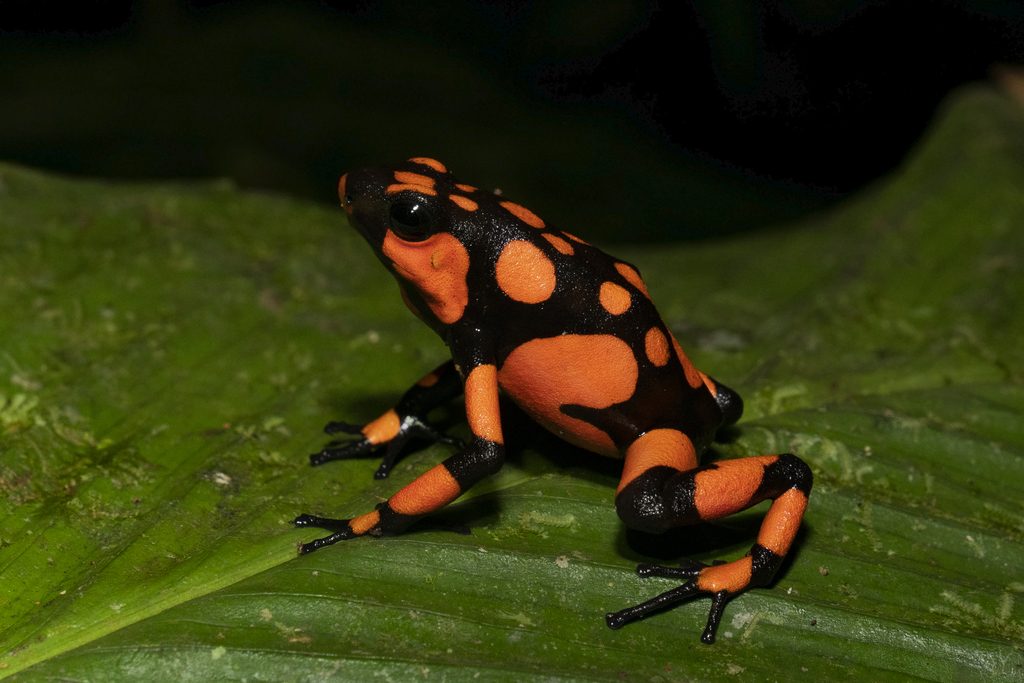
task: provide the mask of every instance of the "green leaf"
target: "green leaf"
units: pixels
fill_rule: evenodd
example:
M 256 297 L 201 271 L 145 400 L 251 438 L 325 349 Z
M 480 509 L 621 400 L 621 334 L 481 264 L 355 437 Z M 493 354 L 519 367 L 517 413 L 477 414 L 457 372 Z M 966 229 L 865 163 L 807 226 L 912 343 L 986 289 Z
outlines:
M 239 193 L 227 185 L 127 185 L 63 179 L 0 165 L 0 676 L 22 681 L 415 679 L 461 681 L 638 680 L 1020 680 L 1024 673 L 1024 460 L 1024 315 L 1024 115 L 1015 103 L 980 85 L 956 94 L 902 171 L 835 209 L 802 224 L 714 243 L 612 249 L 640 267 L 661 312 L 697 365 L 742 393 L 746 418 L 708 454 L 712 460 L 792 450 L 814 469 L 815 487 L 798 541 L 774 585 L 731 600 L 715 646 L 699 644 L 709 600 L 701 597 L 612 632 L 602 615 L 664 592 L 673 582 L 634 576 L 637 561 L 734 558 L 747 552 L 765 507 L 654 539 L 626 532 L 613 511 L 618 464 L 566 446 L 504 405 L 510 452 L 506 468 L 442 513 L 446 520 L 472 526 L 470 537 L 430 528 L 387 539 L 358 539 L 299 558 L 295 545 L 318 534 L 289 524 L 301 511 L 346 517 L 365 512 L 451 451 L 436 445 L 403 458 L 389 480 L 373 481 L 374 461 L 353 460 L 311 469 L 305 456 L 328 442 L 319 429 L 328 419 L 369 420 L 387 408 L 415 378 L 446 358 L 444 345 L 404 309 L 388 275 L 337 212 L 272 196 Z M 467 433 L 456 405 L 436 417 L 456 433 Z

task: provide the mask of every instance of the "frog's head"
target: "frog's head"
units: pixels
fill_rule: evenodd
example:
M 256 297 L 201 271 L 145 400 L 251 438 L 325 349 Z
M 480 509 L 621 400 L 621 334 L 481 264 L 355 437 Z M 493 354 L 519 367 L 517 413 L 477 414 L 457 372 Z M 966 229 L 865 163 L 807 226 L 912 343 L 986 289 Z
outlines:
M 339 182 L 339 196 L 351 224 L 368 242 L 377 256 L 398 280 L 406 305 L 419 317 L 440 333 L 449 325 L 461 318 L 468 301 L 467 277 L 470 265 L 470 255 L 478 238 L 480 221 L 466 215 L 477 211 L 480 203 L 469 198 L 471 194 L 483 194 L 468 186 L 460 185 L 441 163 L 431 159 L 415 158 L 396 165 L 366 168 L 346 174 Z
M 429 158 L 414 158 L 396 165 L 366 168 L 346 174 L 339 182 L 339 197 L 352 225 L 369 243 L 378 257 L 397 279 L 408 307 L 443 336 L 447 326 L 461 319 L 474 291 L 479 297 L 494 280 L 498 263 L 498 284 L 515 299 L 524 288 L 530 299 L 540 279 L 553 287 L 553 265 L 539 248 L 513 249 L 536 241 L 538 236 L 546 238 L 559 253 L 573 253 L 561 232 L 554 236 L 541 219 L 528 210 L 495 194 L 459 183 L 441 162 Z M 536 273 L 549 271 L 551 277 L 541 279 Z M 501 268 L 503 254 L 510 267 Z M 552 287 L 542 286 L 546 298 Z M 515 281 L 525 278 L 523 288 Z
M 353 226 L 379 254 L 390 232 L 393 238 L 412 243 L 424 241 L 439 231 L 443 231 L 437 205 L 437 175 L 446 175 L 446 169 L 435 161 L 439 170 L 412 161 L 386 167 L 368 167 L 343 175 L 339 183 L 339 198 Z M 424 170 L 432 173 L 425 175 Z

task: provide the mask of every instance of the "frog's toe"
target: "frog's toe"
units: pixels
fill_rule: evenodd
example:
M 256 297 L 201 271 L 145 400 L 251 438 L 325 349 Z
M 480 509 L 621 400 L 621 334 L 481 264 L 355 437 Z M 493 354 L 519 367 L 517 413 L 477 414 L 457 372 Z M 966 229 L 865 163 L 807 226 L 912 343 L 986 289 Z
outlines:
M 657 611 L 700 591 L 696 579 L 692 579 L 685 584 L 665 592 L 645 602 L 614 613 L 607 613 L 605 617 L 609 628 L 616 630 L 633 620 L 643 617 L 652 612 Z
M 702 634 L 701 641 L 706 644 L 713 644 L 715 641 L 717 630 L 723 616 L 725 605 L 731 595 L 726 591 L 721 591 L 712 595 L 712 604 L 705 629 Z
M 361 434 L 365 426 L 341 421 L 331 421 L 324 427 L 323 431 L 329 435 L 340 434 Z
M 687 580 L 696 578 L 708 565 L 698 561 L 686 559 L 682 561 L 678 567 L 674 567 L 654 564 L 641 564 L 637 566 L 636 572 L 639 577 L 643 578 L 656 577 Z
M 350 530 L 341 530 L 327 537 L 316 539 L 308 543 L 299 543 L 298 548 L 299 554 L 303 555 L 344 540 L 347 540 L 355 536 Z
M 292 521 L 298 527 L 312 527 L 335 530 L 341 530 L 349 527 L 350 520 L 326 518 L 308 514 L 301 514 Z
M 372 453 L 376 446 L 367 439 L 363 438 L 340 446 L 323 448 L 320 452 L 309 455 L 311 466 L 318 466 L 334 460 L 354 458 Z
M 323 518 L 315 515 L 301 514 L 292 522 L 298 527 L 312 527 L 336 530 L 334 534 L 308 543 L 299 543 L 298 548 L 300 554 L 307 554 L 323 547 L 351 538 L 356 535 L 351 527 L 350 520 Z

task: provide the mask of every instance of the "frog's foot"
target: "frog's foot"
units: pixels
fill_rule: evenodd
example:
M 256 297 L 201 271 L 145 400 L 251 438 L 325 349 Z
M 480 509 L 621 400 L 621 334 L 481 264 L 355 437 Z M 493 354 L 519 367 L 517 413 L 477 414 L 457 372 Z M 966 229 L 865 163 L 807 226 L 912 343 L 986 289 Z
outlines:
M 300 554 L 307 554 L 316 550 L 353 537 L 356 535 L 350 525 L 351 520 L 344 520 L 327 518 L 306 514 L 301 514 L 292 522 L 298 527 L 312 527 L 336 530 L 334 534 L 323 538 L 317 539 L 309 543 L 299 543 L 298 549 Z
M 348 434 L 352 435 L 361 433 L 365 425 L 358 425 L 353 423 L 349 423 L 341 421 L 331 421 L 324 427 L 323 431 L 328 435 L 343 434 Z
M 329 536 L 306 543 L 299 543 L 299 554 L 306 554 L 338 542 L 365 535 L 377 537 L 393 535 L 399 533 L 415 521 L 416 517 L 395 512 L 387 501 L 378 505 L 374 511 L 351 519 L 335 519 L 306 514 L 299 515 L 293 522 L 297 527 L 315 527 L 336 531 Z
M 342 434 L 363 435 L 360 439 L 338 446 L 326 448 L 310 456 L 311 465 L 316 466 L 335 460 L 365 457 L 380 448 L 385 447 L 384 455 L 380 466 L 374 475 L 375 479 L 387 478 L 394 464 L 405 445 L 412 439 L 417 438 L 461 446 L 461 441 L 438 431 L 414 415 L 402 415 L 393 409 L 370 423 L 362 426 L 339 421 L 331 422 L 323 429 L 329 435 Z
M 379 536 L 393 535 L 407 526 L 411 520 L 405 516 L 394 513 L 386 503 L 381 503 L 374 512 L 352 519 L 341 519 L 325 518 L 308 514 L 301 514 L 292 521 L 298 527 L 312 527 L 336 531 L 329 536 L 306 543 L 299 543 L 298 548 L 300 554 L 307 554 L 324 547 L 362 535 Z M 431 529 L 467 535 L 471 533 L 469 526 L 428 516 L 419 518 L 418 523 Z
M 717 562 L 710 566 L 691 560 L 684 561 L 678 568 L 651 564 L 642 564 L 637 567 L 637 574 L 642 578 L 655 576 L 676 579 L 687 579 L 686 583 L 641 604 L 613 613 L 606 614 L 606 622 L 610 628 L 617 629 L 631 621 L 668 606 L 696 594 L 707 593 L 713 597 L 706 627 L 700 639 L 706 644 L 712 644 L 728 600 L 736 594 L 753 585 L 752 578 L 753 558 L 749 555 L 734 562 Z

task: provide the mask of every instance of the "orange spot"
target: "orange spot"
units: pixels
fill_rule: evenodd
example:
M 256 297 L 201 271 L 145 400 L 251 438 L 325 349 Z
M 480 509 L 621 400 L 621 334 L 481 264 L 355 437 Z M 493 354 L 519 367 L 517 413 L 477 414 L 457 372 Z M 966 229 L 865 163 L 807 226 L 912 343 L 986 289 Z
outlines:
M 724 590 L 731 594 L 741 591 L 749 585 L 752 574 L 752 558 L 748 556 L 736 561 L 703 569 L 700 573 L 697 580 L 697 586 L 699 590 L 711 593 L 717 593 Z
M 702 379 L 703 382 L 710 392 L 711 392 L 712 396 L 717 397 L 717 386 L 711 378 L 704 373 L 698 370 L 698 373 Z
M 631 298 L 629 292 L 622 287 L 612 282 L 603 282 L 600 288 L 599 301 L 604 309 L 613 315 L 619 315 L 629 310 L 631 302 Z
M 338 194 L 341 201 L 341 205 L 347 213 L 351 214 L 353 209 L 351 205 L 346 203 L 345 194 L 346 196 L 346 190 L 347 174 L 345 174 L 339 179 Z
M 435 184 L 435 179 L 416 173 L 399 171 L 394 174 L 395 179 L 398 183 L 422 186 L 433 188 Z
M 476 211 L 478 208 L 478 204 L 474 201 L 468 198 L 458 195 L 448 195 L 450 200 L 463 209 L 469 211 Z
M 563 231 L 562 234 L 569 239 L 582 244 L 590 246 L 586 242 L 579 238 L 573 235 Z
M 504 201 L 499 204 L 520 220 L 535 228 L 541 228 L 545 227 L 545 222 L 528 209 L 512 202 Z
M 539 248 L 524 240 L 514 240 L 506 244 L 495 265 L 495 275 L 499 286 L 506 295 L 515 300 L 525 303 L 539 303 L 547 300 L 555 289 L 556 281 L 554 264 L 550 260 Z
M 371 443 L 376 444 L 388 442 L 398 434 L 401 423 L 395 409 L 391 409 L 364 427 L 361 432 Z
M 465 382 L 465 393 L 467 417 L 474 436 L 496 443 L 503 443 L 498 396 L 497 372 L 493 363 L 474 367 Z
M 469 193 L 475 192 L 478 189 L 470 185 L 460 184 L 456 184 L 456 187 L 464 192 Z
M 652 467 L 667 466 L 683 472 L 697 467 L 698 462 L 695 450 L 691 441 L 684 433 L 674 429 L 655 429 L 644 434 L 632 443 L 627 449 L 623 471 L 616 493 L 617 494 L 635 478 Z
M 404 303 L 411 312 L 419 319 L 424 322 L 427 322 L 424 316 L 412 302 L 405 288 L 399 281 L 398 284 L 401 297 Z
M 662 367 L 666 365 L 670 359 L 669 344 L 664 334 L 659 328 L 655 326 L 648 331 L 645 337 L 645 348 L 646 354 L 651 363 L 658 367 Z
M 498 381 L 503 390 L 532 418 L 553 433 L 573 444 L 603 455 L 618 456 L 618 451 L 608 434 L 588 423 L 565 415 L 559 408 L 564 404 L 575 404 L 598 409 L 603 409 L 624 401 L 634 394 L 638 377 L 638 364 L 627 343 L 612 335 L 563 335 L 555 337 L 534 339 L 513 349 L 498 372 Z
M 450 233 L 438 233 L 421 242 L 404 242 L 388 229 L 383 242 L 382 251 L 387 258 L 391 260 L 398 275 L 415 287 L 433 313 L 443 323 L 450 324 L 460 319 L 468 302 L 468 288 L 466 277 L 469 267 L 469 255 L 464 246 Z
M 757 542 L 764 547 L 781 556 L 786 554 L 800 526 L 802 518 L 808 502 L 807 497 L 800 491 L 796 489 L 790 489 L 776 499 L 763 520 Z
M 424 376 L 417 382 L 417 386 L 424 388 L 428 388 L 437 384 L 440 379 L 440 368 L 438 368 Z
M 457 482 L 443 464 L 438 464 L 400 490 L 388 500 L 388 506 L 397 513 L 405 515 L 416 516 L 440 509 L 457 498 L 462 492 Z
M 359 516 L 349 521 L 349 525 L 355 534 L 360 535 L 365 533 L 371 529 L 379 523 L 380 515 L 378 510 L 373 512 Z
M 416 157 L 408 160 L 411 162 L 425 165 L 440 173 L 447 173 L 446 167 L 440 162 L 430 158 L 420 157 Z
M 436 191 L 431 187 L 423 185 L 411 184 L 391 184 L 386 190 L 386 194 L 395 194 L 407 190 L 411 190 L 432 196 L 436 196 Z
M 704 382 L 700 372 L 696 369 L 688 358 L 676 339 L 672 335 L 672 342 L 678 358 L 684 370 L 684 373 L 688 383 L 693 388 L 700 387 Z
M 727 516 L 747 508 L 752 504 L 751 499 L 761 484 L 765 466 L 776 460 L 776 456 L 734 459 L 718 463 L 716 468 L 703 471 L 696 475 L 694 501 L 698 514 L 702 520 L 711 520 Z
M 570 256 L 574 254 L 574 249 L 570 243 L 550 233 L 543 233 L 542 236 L 557 250 L 563 254 Z
M 616 270 L 631 284 L 644 294 L 649 299 L 649 294 L 638 272 L 632 267 L 625 263 L 617 262 L 615 265 Z

